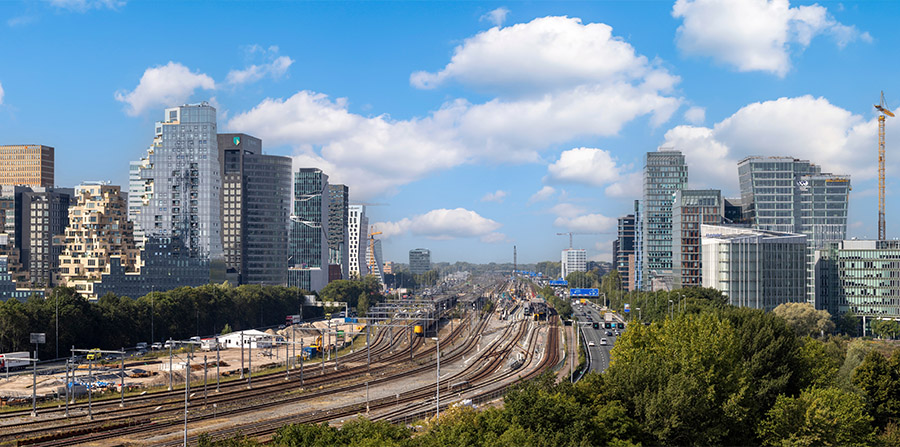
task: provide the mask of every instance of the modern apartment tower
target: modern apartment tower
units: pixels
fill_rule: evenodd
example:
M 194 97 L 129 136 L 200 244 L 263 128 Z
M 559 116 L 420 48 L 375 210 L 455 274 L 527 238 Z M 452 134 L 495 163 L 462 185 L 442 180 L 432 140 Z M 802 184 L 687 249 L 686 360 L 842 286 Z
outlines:
M 824 248 L 816 252 L 816 308 L 823 309 L 836 316 L 851 312 L 860 317 L 866 317 L 867 327 L 874 318 L 900 320 L 900 240 L 846 240 L 844 241 L 826 243 Z
M 62 284 L 74 288 L 82 295 L 93 296 L 93 282 L 99 280 L 106 269 L 112 257 L 117 257 L 124 270 L 128 272 L 136 271 L 139 255 L 133 239 L 132 223 L 127 219 L 127 205 L 118 186 L 99 183 L 84 183 L 75 188 L 75 200 L 69 210 L 69 223 L 65 231 L 64 244 L 59 260 L 59 272 Z
M 54 184 L 54 148 L 41 145 L 0 145 L 0 185 L 15 186 L 27 186 L 52 188 Z
M 570 273 L 577 272 L 587 272 L 586 259 L 586 251 L 583 249 L 578 249 L 570 248 L 562 250 L 561 255 L 561 275 L 564 280 Z
M 370 274 L 376 276 L 383 285 L 384 282 L 384 273 L 382 267 L 383 257 L 382 244 L 381 240 L 377 239 L 369 243 L 366 251 L 367 265 L 368 265 Z
M 701 224 L 717 225 L 723 222 L 724 204 L 719 190 L 686 190 L 676 190 L 673 205 L 673 270 L 676 288 L 691 287 L 702 287 L 701 228 Z
M 224 258 L 222 245 L 221 210 L 221 166 L 217 144 L 216 109 L 205 103 L 166 108 L 164 120 L 156 123 L 154 139 L 144 158 L 131 165 L 129 191 L 139 194 L 140 201 L 132 197 L 129 213 L 140 235 L 141 244 L 149 237 L 174 238 L 183 241 L 191 257 L 209 258 L 211 267 L 211 279 L 216 282 L 224 279 Z
M 58 276 L 59 256 L 62 250 L 62 245 L 53 241 L 55 237 L 63 235 L 68 224 L 68 211 L 74 192 L 73 188 L 16 187 L 16 241 L 20 250 L 20 261 L 24 270 L 28 272 L 28 281 L 32 287 L 53 287 L 59 284 Z
M 614 242 L 613 257 L 616 269 L 620 277 L 623 290 L 628 291 L 634 290 L 635 280 L 634 274 L 635 256 L 635 214 L 630 214 L 618 218 L 618 234 L 617 238 Z
M 366 263 L 366 252 L 368 233 L 368 217 L 367 219 L 364 205 L 349 205 L 348 210 L 348 263 L 349 277 L 355 279 L 361 279 L 369 274 Z
M 851 187 L 849 176 L 823 173 L 820 167 L 806 160 L 800 160 L 789 157 L 749 157 L 739 161 L 738 168 L 744 220 L 757 229 L 804 234 L 807 238 L 807 258 L 806 301 L 815 303 L 815 250 L 823 248 L 826 243 L 843 241 L 846 235 L 849 195 Z
M 287 281 L 288 259 L 288 226 L 291 200 L 291 184 L 292 162 L 290 157 L 267 155 L 262 154 L 262 141 L 252 136 L 238 133 L 217 134 L 217 144 L 221 160 L 222 186 L 221 202 L 223 242 L 226 267 L 229 276 L 236 278 L 238 284 L 286 285 Z
M 327 236 L 329 205 L 328 177 L 322 170 L 315 168 L 301 168 L 294 173 L 293 196 L 293 205 L 290 228 L 288 260 L 288 285 L 308 291 L 318 291 L 328 283 L 328 260 L 329 254 Z
M 413 274 L 423 274 L 431 269 L 431 255 L 430 250 L 423 248 L 418 248 L 409 251 L 409 256 L 410 272 Z
M 702 286 L 719 290 L 729 297 L 730 304 L 742 307 L 749 307 L 768 311 L 783 303 L 804 301 L 806 285 L 806 239 L 805 235 L 731 226 L 702 224 L 701 228 L 703 264 Z
M 643 178 L 642 213 L 641 217 L 642 227 L 642 286 L 645 290 L 659 279 L 669 284 L 672 276 L 672 206 L 676 191 L 687 188 L 688 180 L 688 168 L 683 154 L 679 151 L 661 147 L 657 152 L 650 152 L 646 154 Z
M 349 252 L 349 230 L 348 226 L 349 212 L 349 189 L 346 185 L 338 184 L 329 185 L 329 208 L 328 229 L 329 265 L 338 265 L 341 272 L 340 279 L 349 279 L 349 264 L 348 260 Z

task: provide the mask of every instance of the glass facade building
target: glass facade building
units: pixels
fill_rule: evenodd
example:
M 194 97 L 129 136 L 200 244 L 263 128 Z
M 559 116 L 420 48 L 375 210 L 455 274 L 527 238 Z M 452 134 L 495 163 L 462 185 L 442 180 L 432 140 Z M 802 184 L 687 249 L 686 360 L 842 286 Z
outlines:
M 852 312 L 861 317 L 900 319 L 900 241 L 894 240 L 877 241 L 873 240 L 846 240 L 828 243 L 824 247 L 816 252 L 816 307 L 827 311 L 833 315 L 841 315 L 847 312 Z
M 210 259 L 214 281 L 224 280 L 224 258 L 222 244 L 220 200 L 222 181 L 217 136 L 216 109 L 205 103 L 166 108 L 164 120 L 156 123 L 154 139 L 145 158 L 131 165 L 129 190 L 139 194 L 140 201 L 132 198 L 129 213 L 142 240 L 149 237 L 176 238 L 184 242 L 191 256 Z
M 329 205 L 328 176 L 316 168 L 302 168 L 294 173 L 293 200 L 289 240 L 288 265 L 288 284 L 309 291 L 316 291 L 328 284 L 328 258 L 329 254 L 327 236 Z
M 651 278 L 662 278 L 671 279 L 673 266 L 672 261 L 673 250 L 672 243 L 672 206 L 676 191 L 686 188 L 688 183 L 688 168 L 683 154 L 675 150 L 661 148 L 656 152 L 650 152 L 646 154 L 643 178 L 643 187 L 641 223 L 642 238 L 642 286 L 645 290 L 652 283 Z
M 635 218 L 634 213 L 618 218 L 618 225 L 617 238 L 613 243 L 613 259 L 621 280 L 623 290 L 628 291 L 634 290 L 635 238 Z
M 262 154 L 262 141 L 249 135 L 237 133 L 217 134 L 217 144 L 222 162 L 220 167 L 223 179 L 221 200 L 223 247 L 228 275 L 241 284 L 285 285 L 287 281 L 288 237 L 291 190 L 292 161 L 290 157 L 266 155 Z
M 807 302 L 815 303 L 815 250 L 820 249 L 827 243 L 845 240 L 846 234 L 850 187 L 850 176 L 822 173 L 820 167 L 806 160 L 800 160 L 789 157 L 749 157 L 739 162 L 738 169 L 744 220 L 756 229 L 804 234 L 807 238 Z
M 346 185 L 338 184 L 331 184 L 329 188 L 328 244 L 329 248 L 329 265 L 340 265 L 341 279 L 349 279 L 349 264 L 348 260 L 349 252 L 349 230 L 348 226 L 349 212 L 349 189 Z
M 805 235 L 753 229 L 735 226 L 701 225 L 702 253 L 702 285 L 723 292 L 733 306 L 748 307 L 770 311 L 781 303 L 806 301 L 806 239 Z
M 431 258 L 430 250 L 422 248 L 409 250 L 409 256 L 410 272 L 413 274 L 423 274 L 431 269 Z
M 673 204 L 673 272 L 675 280 L 675 287 L 700 287 L 702 283 L 702 264 L 700 228 L 702 224 L 720 225 L 723 219 L 724 203 L 719 190 L 677 190 Z

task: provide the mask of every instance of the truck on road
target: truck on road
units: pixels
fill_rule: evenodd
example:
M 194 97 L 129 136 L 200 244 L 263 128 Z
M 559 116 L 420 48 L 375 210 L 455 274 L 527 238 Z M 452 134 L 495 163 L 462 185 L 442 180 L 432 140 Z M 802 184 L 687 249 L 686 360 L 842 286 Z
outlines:
M 7 370 L 14 370 L 26 368 L 30 363 L 30 353 L 22 351 L 24 352 L 17 352 L 0 354 L 0 370 L 6 371 Z

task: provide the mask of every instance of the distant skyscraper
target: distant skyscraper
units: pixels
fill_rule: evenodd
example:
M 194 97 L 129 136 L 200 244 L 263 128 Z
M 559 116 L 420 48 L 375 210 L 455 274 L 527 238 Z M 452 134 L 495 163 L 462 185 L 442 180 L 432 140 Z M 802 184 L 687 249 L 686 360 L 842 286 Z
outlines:
M 564 280 L 570 273 L 577 272 L 586 272 L 586 251 L 583 249 L 575 249 L 571 248 L 569 249 L 562 250 L 561 257 L 561 275 Z
M 629 291 L 634 290 L 635 236 L 635 218 L 634 213 L 618 218 L 618 236 L 614 243 L 613 261 L 620 277 L 623 290 Z
M 827 242 L 838 242 L 846 239 L 846 232 L 850 182 L 850 176 L 822 173 L 820 167 L 805 160 L 800 160 L 789 157 L 749 157 L 740 161 L 738 167 L 744 220 L 759 229 L 804 234 L 807 238 L 807 254 L 806 301 L 815 303 L 815 250 L 823 248 Z
M 430 250 L 423 248 L 409 250 L 409 256 L 410 272 L 413 274 L 423 274 L 431 269 L 431 255 Z
M 702 287 L 701 235 L 701 224 L 719 225 L 723 221 L 724 203 L 719 190 L 685 190 L 676 191 L 673 207 L 673 270 L 675 281 L 675 287 Z
M 339 265 L 341 272 L 341 279 L 349 279 L 349 264 L 348 260 L 349 252 L 349 230 L 348 226 L 349 212 L 349 189 L 346 185 L 338 184 L 329 185 L 329 193 L 330 197 L 329 204 L 328 233 L 329 257 L 329 264 L 334 265 Z
M 4 185 L 0 185 L 0 256 L 6 257 L 6 274 L 10 275 L 11 280 L 20 286 L 26 286 L 28 274 L 23 268 L 20 259 L 20 248 L 17 242 L 16 223 L 16 193 L 17 187 Z
M 703 224 L 701 228 L 703 264 L 702 283 L 703 287 L 715 288 L 729 297 L 730 305 L 755 308 L 768 311 L 783 303 L 804 301 L 805 292 L 806 242 L 804 235 L 754 229 L 742 227 Z
M 642 216 L 642 268 L 643 288 L 647 288 L 653 278 L 672 278 L 672 205 L 676 190 L 686 189 L 688 182 L 688 168 L 683 154 L 675 150 L 661 148 L 656 152 L 650 152 L 646 154 L 643 178 Z
M 640 200 L 634 200 L 635 231 L 634 254 L 634 263 L 632 268 L 633 272 L 632 290 L 638 291 L 643 289 L 643 261 L 644 255 L 643 248 L 643 226 L 642 205 Z
M 329 208 L 328 176 L 316 168 L 302 168 L 294 173 L 294 196 L 291 220 L 288 260 L 289 267 L 288 276 L 288 285 L 311 291 L 318 291 L 328 283 L 328 252 L 327 231 Z
M 384 273 L 382 269 L 383 254 L 382 253 L 382 241 L 377 239 L 370 243 L 368 247 L 366 256 L 370 274 L 378 277 L 381 283 L 384 283 Z
M 350 205 L 348 208 L 348 236 L 349 234 L 348 246 L 349 274 L 350 278 L 361 279 L 369 274 L 366 264 L 366 248 L 368 244 L 368 219 L 365 212 L 365 206 L 361 205 Z
M 291 185 L 292 161 L 290 157 L 267 155 L 262 154 L 262 141 L 248 134 L 217 134 L 217 144 L 222 162 L 221 170 L 223 181 L 221 199 L 223 242 L 226 264 L 229 271 L 237 275 L 239 284 L 283 285 L 287 283 L 288 255 L 288 226 L 291 200 Z
M 28 280 L 34 287 L 53 287 L 58 285 L 58 263 L 62 245 L 54 242 L 54 237 L 62 236 L 68 223 L 68 211 L 75 190 L 68 188 L 17 187 L 15 192 L 17 204 L 16 241 L 20 248 L 20 260 L 24 269 L 28 272 Z
M 197 105 L 187 105 L 165 109 L 165 120 L 156 123 L 154 140 L 147 152 L 147 156 L 131 166 L 129 191 L 140 192 L 140 203 L 135 197 L 129 201 L 135 208 L 128 210 L 143 241 L 150 236 L 165 238 L 175 237 L 183 241 L 191 256 L 210 259 L 213 281 L 224 280 L 224 257 L 222 245 L 220 198 L 222 181 L 217 138 L 216 110 L 205 102 Z
M 0 185 L 17 186 L 47 187 L 51 189 L 54 185 L 54 148 L 41 145 L 0 145 Z
M 65 231 L 64 241 L 65 245 L 59 258 L 59 271 L 62 284 L 75 288 L 79 293 L 93 298 L 93 282 L 99 280 L 113 256 L 118 257 L 123 269 L 128 272 L 136 271 L 139 253 L 134 243 L 132 225 L 127 219 L 127 204 L 120 192 L 120 186 L 100 184 L 83 184 L 75 188 L 75 198 L 69 210 L 69 223 Z

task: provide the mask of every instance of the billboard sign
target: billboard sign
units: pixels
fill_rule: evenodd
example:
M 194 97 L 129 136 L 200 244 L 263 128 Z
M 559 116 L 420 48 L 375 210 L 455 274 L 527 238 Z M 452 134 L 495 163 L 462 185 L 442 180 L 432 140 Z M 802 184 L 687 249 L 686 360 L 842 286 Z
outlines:
M 549 283 L 549 285 L 554 286 L 567 286 L 568 284 L 569 283 L 565 280 L 550 280 Z
M 599 297 L 599 289 L 595 288 L 571 288 L 570 291 L 570 296 L 575 297 L 575 296 L 594 297 Z

